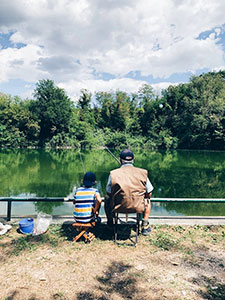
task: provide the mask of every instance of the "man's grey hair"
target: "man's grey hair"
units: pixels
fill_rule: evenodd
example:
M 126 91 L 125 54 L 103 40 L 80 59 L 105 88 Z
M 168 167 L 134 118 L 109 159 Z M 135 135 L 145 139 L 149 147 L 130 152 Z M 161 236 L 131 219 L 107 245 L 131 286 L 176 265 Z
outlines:
M 133 164 L 134 162 L 134 160 L 128 160 L 120 159 L 122 165 L 127 164 Z

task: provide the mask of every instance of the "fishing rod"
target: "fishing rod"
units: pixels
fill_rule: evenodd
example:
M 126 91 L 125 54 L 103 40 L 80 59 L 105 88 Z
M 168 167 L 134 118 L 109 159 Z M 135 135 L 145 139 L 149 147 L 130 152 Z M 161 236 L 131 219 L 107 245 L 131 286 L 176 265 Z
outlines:
M 109 152 L 112 157 L 120 164 L 118 165 L 121 165 L 120 161 L 117 159 L 115 155 L 111 152 L 107 146 L 103 144 L 101 140 L 99 139 L 95 133 L 94 134 L 94 135 L 100 143 L 104 148 L 105 149 Z

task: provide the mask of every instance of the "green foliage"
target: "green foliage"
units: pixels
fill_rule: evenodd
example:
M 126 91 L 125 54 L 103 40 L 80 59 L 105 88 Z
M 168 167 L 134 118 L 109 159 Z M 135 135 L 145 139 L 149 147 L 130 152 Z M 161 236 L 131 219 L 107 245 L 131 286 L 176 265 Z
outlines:
M 140 147 L 148 149 L 202 149 L 223 150 L 225 146 L 225 71 L 205 73 L 200 76 L 193 76 L 188 83 L 171 86 L 164 90 L 161 97 L 155 95 L 151 86 L 145 83 L 136 93 L 130 95 L 122 91 L 96 92 L 93 100 L 91 92 L 82 88 L 76 107 L 62 88 L 55 86 L 53 81 L 47 79 L 39 81 L 34 92 L 34 99 L 28 100 L 22 100 L 18 97 L 13 97 L 0 93 L 0 147 L 34 147 L 38 146 L 55 148 L 60 147 L 80 147 L 92 148 L 96 147 L 96 139 L 92 133 L 100 131 L 106 145 L 111 148 L 130 147 Z
M 106 129 L 105 132 L 105 136 L 106 146 L 110 148 L 116 148 L 120 147 L 125 148 L 127 147 L 127 138 L 125 133 L 118 131 L 110 131 L 110 129 Z
M 151 236 L 150 240 L 151 244 L 163 250 L 169 251 L 170 250 L 178 245 L 180 241 L 174 238 L 171 234 L 163 232 L 159 231 L 161 232 L 158 232 L 155 238 L 152 238 Z
M 60 241 L 62 240 L 60 234 L 60 230 L 58 226 L 56 225 L 51 225 L 49 228 L 48 232 L 44 234 L 36 236 L 28 235 L 22 235 L 21 237 L 13 239 L 11 242 L 11 246 L 9 250 L 8 251 L 8 255 L 13 255 L 17 256 L 21 254 L 22 252 L 31 251 L 36 251 L 40 245 L 44 244 L 49 245 L 52 247 L 57 247 Z
M 225 77 L 225 71 L 216 73 L 208 73 L 197 77 L 193 77 L 190 83 L 178 85 L 174 87 L 170 86 L 164 94 L 164 101 L 166 104 L 164 111 L 167 119 L 166 122 L 166 127 L 171 129 L 172 136 L 177 136 L 178 142 L 178 148 L 195 149 L 224 149 L 225 141 Z
M 138 96 L 139 102 L 141 106 L 145 107 L 149 105 L 149 103 L 155 99 L 155 95 L 154 94 L 153 89 L 150 85 L 146 84 L 143 84 L 139 90 L 138 92 Z
M 32 114 L 30 110 L 30 101 L 28 100 L 23 101 L 17 97 L 13 98 L 4 94 L 0 94 L 0 147 L 26 147 L 34 145 L 37 143 L 37 139 L 39 132 L 39 128 L 38 123 L 35 118 Z
M 53 148 L 66 148 L 68 147 L 77 148 L 79 147 L 79 143 L 75 136 L 73 137 L 68 133 L 59 133 L 55 135 L 54 135 L 49 142 L 46 143 L 46 147 Z
M 91 107 L 91 99 L 92 95 L 86 89 L 82 89 L 81 91 L 81 95 L 78 101 L 78 106 L 77 104 L 78 110 L 79 121 L 84 122 L 83 124 L 89 124 L 94 127 L 95 125 L 95 120 L 94 111 Z
M 40 80 L 37 84 L 34 94 L 36 100 L 34 103 L 34 110 L 37 116 L 39 121 L 40 131 L 40 138 L 39 136 L 40 145 L 43 146 L 47 142 L 51 140 L 53 136 L 60 133 L 64 133 L 68 132 L 72 110 L 72 103 L 66 94 L 64 90 L 58 87 L 54 86 L 54 82 L 50 80 Z
M 99 124 L 100 128 L 109 128 L 112 130 L 125 131 L 127 127 L 128 121 L 130 117 L 130 99 L 128 95 L 124 92 L 120 91 L 115 92 L 117 93 L 110 92 L 112 93 L 100 92 L 96 93 L 96 98 L 97 102 L 100 107 L 100 109 Z
M 23 251 L 28 250 L 33 251 L 31 250 L 36 250 L 36 249 L 35 245 L 30 242 L 31 238 L 31 236 L 23 236 L 17 239 L 12 240 L 12 248 L 13 246 L 12 254 L 17 256 Z

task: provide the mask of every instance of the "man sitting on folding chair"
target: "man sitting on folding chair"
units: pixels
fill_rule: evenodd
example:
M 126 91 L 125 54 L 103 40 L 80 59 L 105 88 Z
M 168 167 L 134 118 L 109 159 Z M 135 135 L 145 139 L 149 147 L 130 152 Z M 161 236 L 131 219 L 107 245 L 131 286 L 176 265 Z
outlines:
M 110 172 L 106 189 L 107 194 L 105 198 L 105 210 L 107 218 L 107 223 L 110 229 L 113 225 L 113 218 L 115 213 L 143 213 L 141 232 L 144 235 L 150 235 L 151 229 L 148 220 L 150 214 L 151 208 L 150 198 L 152 194 L 153 187 L 149 179 L 147 170 L 141 168 L 137 168 L 133 166 L 134 159 L 134 155 L 132 151 L 125 149 L 120 154 L 120 159 L 121 167 Z
M 91 241 L 95 237 L 92 233 L 88 233 L 89 229 L 95 226 L 95 222 L 94 217 L 97 216 L 101 205 L 101 197 L 97 189 L 93 187 L 96 183 L 96 178 L 95 174 L 91 172 L 86 172 L 83 178 L 83 186 L 78 188 L 75 194 L 73 204 L 74 202 L 74 209 L 73 213 L 75 221 L 73 225 L 81 233 L 75 237 L 74 241 L 77 241 L 81 236 L 85 236 L 85 241 Z

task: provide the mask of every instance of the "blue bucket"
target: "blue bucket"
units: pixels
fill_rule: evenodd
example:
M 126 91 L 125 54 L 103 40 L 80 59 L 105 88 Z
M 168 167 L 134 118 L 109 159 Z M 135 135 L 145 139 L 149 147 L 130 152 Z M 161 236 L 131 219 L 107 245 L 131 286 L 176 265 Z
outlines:
M 21 232 L 25 234 L 31 234 L 33 231 L 34 226 L 34 222 L 32 218 L 28 218 L 26 219 L 22 219 L 19 223 L 19 227 Z

